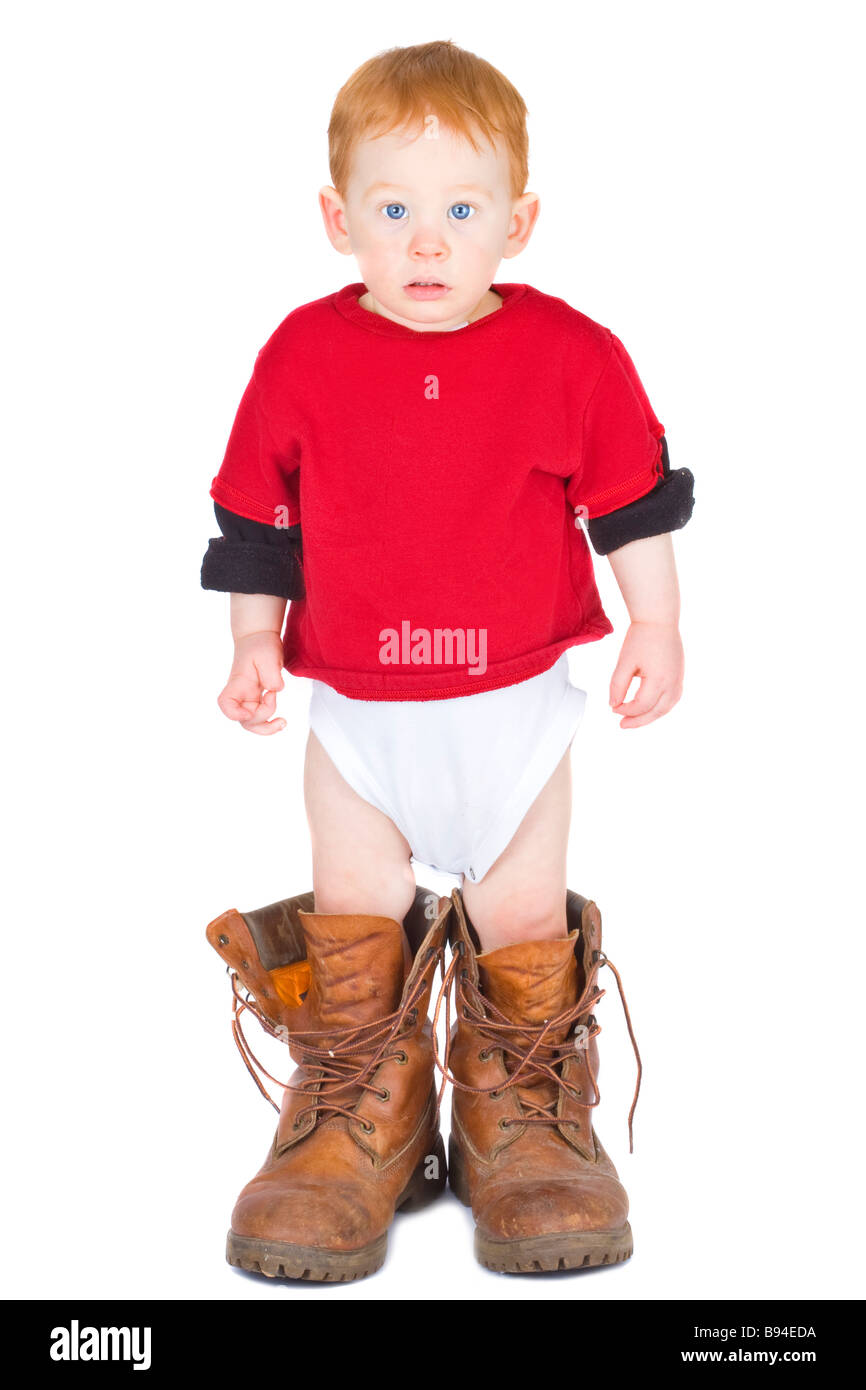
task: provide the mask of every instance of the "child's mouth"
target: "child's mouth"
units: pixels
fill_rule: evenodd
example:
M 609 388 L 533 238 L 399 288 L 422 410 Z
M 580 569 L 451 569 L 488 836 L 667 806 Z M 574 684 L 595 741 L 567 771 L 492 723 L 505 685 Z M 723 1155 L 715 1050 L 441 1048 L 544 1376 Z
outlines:
M 431 281 L 425 277 L 404 286 L 406 294 L 416 300 L 432 300 L 440 298 L 449 293 L 451 288 L 438 281 Z

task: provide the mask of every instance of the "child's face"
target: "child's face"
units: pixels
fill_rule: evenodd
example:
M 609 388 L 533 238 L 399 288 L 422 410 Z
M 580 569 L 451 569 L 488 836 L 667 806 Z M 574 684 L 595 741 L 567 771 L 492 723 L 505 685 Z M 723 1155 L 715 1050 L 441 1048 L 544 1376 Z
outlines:
M 528 240 L 538 212 L 538 196 L 526 193 L 514 201 L 510 189 L 510 169 L 505 151 L 484 144 L 477 154 L 463 137 L 432 124 L 433 139 L 426 131 L 417 136 L 394 133 L 363 141 L 355 149 L 345 200 L 330 187 L 320 191 L 320 203 L 329 237 L 338 251 L 355 256 L 374 311 L 414 328 L 444 329 L 467 320 L 485 297 L 502 259 L 518 254 Z M 445 288 L 426 290 L 412 287 L 416 280 L 436 280 Z

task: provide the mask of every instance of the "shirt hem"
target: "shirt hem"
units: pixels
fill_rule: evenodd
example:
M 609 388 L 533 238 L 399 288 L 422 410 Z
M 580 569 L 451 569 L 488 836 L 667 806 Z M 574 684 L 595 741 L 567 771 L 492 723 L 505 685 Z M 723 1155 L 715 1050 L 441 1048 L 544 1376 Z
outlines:
M 480 678 L 446 676 L 450 683 L 426 681 L 421 677 L 381 676 L 379 685 L 357 684 L 359 678 L 364 679 L 363 674 L 309 666 L 291 656 L 284 657 L 284 667 L 292 675 L 321 681 L 349 698 L 382 701 L 428 700 L 454 698 L 501 688 L 538 675 L 549 669 L 563 652 L 571 647 L 600 639 L 613 631 L 611 622 L 604 616 L 578 633 L 566 637 L 526 658 L 503 663 L 488 676 Z M 418 684 L 400 684 L 408 680 Z

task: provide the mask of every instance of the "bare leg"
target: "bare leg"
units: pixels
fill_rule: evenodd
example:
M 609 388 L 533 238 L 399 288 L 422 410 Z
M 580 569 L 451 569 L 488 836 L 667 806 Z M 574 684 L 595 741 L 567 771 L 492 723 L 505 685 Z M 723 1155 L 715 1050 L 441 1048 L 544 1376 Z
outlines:
M 401 922 L 415 899 L 416 881 L 410 860 L 411 846 L 387 815 L 362 797 L 346 782 L 311 728 L 307 742 L 304 773 L 305 807 L 311 835 L 315 903 L 317 912 L 384 915 Z
M 522 941 L 561 938 L 568 934 L 566 911 L 566 855 L 572 804 L 570 752 L 569 747 L 549 780 L 527 812 L 510 843 L 479 882 L 473 883 L 465 878 L 461 890 L 467 911 L 485 951 Z

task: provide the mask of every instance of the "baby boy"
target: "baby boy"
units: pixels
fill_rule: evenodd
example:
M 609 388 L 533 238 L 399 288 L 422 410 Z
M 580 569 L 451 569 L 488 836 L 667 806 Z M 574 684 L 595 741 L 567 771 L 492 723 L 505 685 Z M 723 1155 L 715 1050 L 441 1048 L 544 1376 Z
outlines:
M 512 84 L 487 62 L 444 41 L 380 53 L 355 72 L 337 96 L 329 129 L 331 184 L 318 194 L 326 232 L 336 252 L 355 257 L 362 279 L 290 312 L 259 352 L 211 492 L 222 536 L 209 544 L 201 584 L 230 593 L 234 662 L 218 705 L 247 732 L 269 737 L 286 727 L 275 708 L 285 669 L 312 682 L 303 792 L 312 842 L 314 911 L 299 911 L 311 981 L 289 1030 L 296 1071 L 266 1163 L 237 1200 L 229 1240 L 231 1262 L 294 1278 L 353 1278 L 379 1267 L 394 1210 L 417 1201 L 440 1147 L 428 1007 L 430 976 L 450 934 L 462 1007 L 449 1042 L 454 1090 L 449 1164 L 454 1191 L 474 1209 L 477 1256 L 492 1269 L 570 1268 L 618 1261 L 632 1253 L 625 1193 L 595 1131 L 595 977 L 604 957 L 597 909 L 565 885 L 571 802 L 570 750 L 586 697 L 569 679 L 566 650 L 612 632 L 594 583 L 591 551 L 607 556 L 631 617 L 610 682 L 609 702 L 623 729 L 641 728 L 670 711 L 683 690 L 678 587 L 671 536 L 692 515 L 692 473 L 670 468 L 665 434 L 620 338 L 561 299 L 495 275 L 528 244 L 539 214 L 539 195 L 527 191 L 526 107 Z M 413 861 L 457 876 L 462 884 L 412 939 L 408 923 L 417 892 Z

